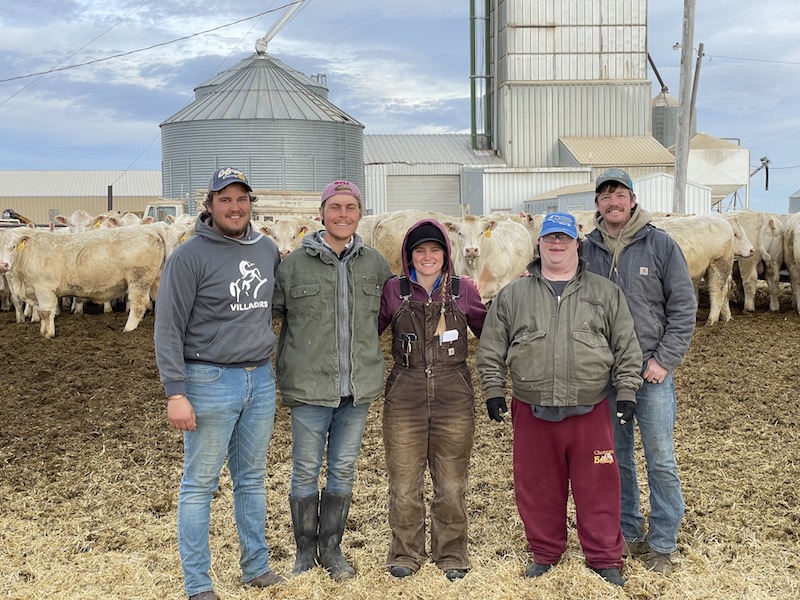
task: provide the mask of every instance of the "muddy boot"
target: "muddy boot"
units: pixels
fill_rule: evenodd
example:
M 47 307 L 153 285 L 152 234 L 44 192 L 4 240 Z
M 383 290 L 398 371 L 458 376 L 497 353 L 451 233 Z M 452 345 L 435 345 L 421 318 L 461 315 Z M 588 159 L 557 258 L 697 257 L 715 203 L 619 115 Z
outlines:
M 351 495 L 327 493 L 323 491 L 321 495 L 319 518 L 319 529 L 318 542 L 319 560 L 322 566 L 327 569 L 334 580 L 341 580 L 350 578 L 355 575 L 355 571 L 342 554 L 340 546 L 351 501 Z
M 319 496 L 315 494 L 307 497 L 294 499 L 290 497 L 290 504 L 293 528 L 296 545 L 296 557 L 292 574 L 297 575 L 313 568 L 317 561 L 317 539 Z

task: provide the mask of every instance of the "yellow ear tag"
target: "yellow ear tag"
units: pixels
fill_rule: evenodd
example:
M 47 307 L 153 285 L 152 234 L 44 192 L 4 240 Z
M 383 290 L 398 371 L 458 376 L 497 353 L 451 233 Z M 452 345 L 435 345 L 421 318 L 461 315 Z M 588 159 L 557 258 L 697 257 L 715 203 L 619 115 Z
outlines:
M 23 240 L 18 244 L 17 249 L 18 251 L 22 251 L 25 247 L 26 243 L 27 242 Z
M 304 236 L 307 231 L 307 229 L 306 227 L 302 227 L 298 234 L 298 238 L 300 236 Z
M 491 233 L 491 229 L 487 229 L 485 233 L 485 237 L 488 238 L 490 238 L 492 234 Z

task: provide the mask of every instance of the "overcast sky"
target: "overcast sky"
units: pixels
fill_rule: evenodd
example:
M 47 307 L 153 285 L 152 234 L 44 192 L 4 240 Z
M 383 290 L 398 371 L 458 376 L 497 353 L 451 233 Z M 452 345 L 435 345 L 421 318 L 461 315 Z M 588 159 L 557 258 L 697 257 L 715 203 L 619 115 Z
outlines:
M 284 6 L 289 0 L 268 1 L 244 0 L 232 4 L 195 0 L 38 0 L 5 4 L 0 15 L 0 81 L 0 170 L 159 170 L 161 161 L 160 123 L 194 99 L 193 88 L 252 53 L 257 39 L 267 32 L 283 10 L 252 19 L 246 18 Z M 304 74 L 326 73 L 331 101 L 366 126 L 365 133 L 465 133 L 469 131 L 469 0 L 311 0 L 270 43 L 268 52 Z M 697 129 L 721 138 L 738 138 L 750 151 L 753 171 L 765 155 L 771 160 L 768 192 L 764 170 L 752 177 L 751 209 L 787 212 L 789 196 L 800 189 L 800 40 L 800 1 L 774 0 L 767 4 L 734 0 L 697 0 L 694 46 L 705 44 L 697 98 Z M 680 52 L 671 47 L 682 38 L 683 3 L 676 0 L 650 0 L 648 48 L 671 95 L 678 97 Z M 156 48 L 41 76 L 11 79 L 152 47 Z M 653 96 L 661 89 L 652 72 Z

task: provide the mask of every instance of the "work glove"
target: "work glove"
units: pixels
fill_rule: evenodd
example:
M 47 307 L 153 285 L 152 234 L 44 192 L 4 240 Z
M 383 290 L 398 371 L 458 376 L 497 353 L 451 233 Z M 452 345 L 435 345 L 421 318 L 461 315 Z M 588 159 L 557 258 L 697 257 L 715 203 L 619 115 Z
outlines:
M 633 419 L 636 409 L 636 402 L 630 401 L 616 401 L 616 415 L 619 420 L 620 425 L 624 425 Z
M 506 413 L 508 410 L 505 397 L 493 397 L 486 400 L 487 411 L 490 419 L 499 422 L 503 422 L 504 419 L 501 413 Z

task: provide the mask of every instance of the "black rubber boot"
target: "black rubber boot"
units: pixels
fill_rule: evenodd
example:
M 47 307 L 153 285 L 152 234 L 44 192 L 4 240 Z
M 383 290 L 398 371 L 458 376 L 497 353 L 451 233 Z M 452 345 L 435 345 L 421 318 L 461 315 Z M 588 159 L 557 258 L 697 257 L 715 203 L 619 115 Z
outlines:
M 316 494 L 306 497 L 294 499 L 289 497 L 293 528 L 296 545 L 296 557 L 292 574 L 297 575 L 313 568 L 317 563 L 317 543 L 319 496 Z
M 327 569 L 334 580 L 343 580 L 355 576 L 355 570 L 341 553 L 340 545 L 342 538 L 351 501 L 350 495 L 328 493 L 323 491 L 321 497 L 319 515 L 319 524 L 318 547 L 320 564 Z

